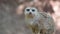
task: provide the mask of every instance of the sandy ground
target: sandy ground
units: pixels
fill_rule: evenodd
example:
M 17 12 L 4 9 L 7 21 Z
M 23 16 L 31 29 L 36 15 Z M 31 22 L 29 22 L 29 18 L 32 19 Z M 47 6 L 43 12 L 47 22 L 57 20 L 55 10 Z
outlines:
M 12 15 L 8 13 L 2 11 L 1 13 L 0 11 L 0 34 L 30 34 L 30 32 L 28 28 L 26 28 L 26 27 L 23 16 Z
M 31 32 L 26 26 L 24 20 L 24 16 L 22 15 L 23 16 L 18 15 L 17 16 L 14 10 L 16 8 L 16 4 L 15 6 L 11 6 L 14 4 L 10 5 L 2 3 L 0 5 L 0 34 L 32 34 L 29 32 Z

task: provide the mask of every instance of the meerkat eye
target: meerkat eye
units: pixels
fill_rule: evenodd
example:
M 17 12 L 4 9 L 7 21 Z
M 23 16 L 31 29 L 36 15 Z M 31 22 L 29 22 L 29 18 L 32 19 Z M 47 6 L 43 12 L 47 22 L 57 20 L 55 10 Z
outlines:
M 26 11 L 30 11 L 30 9 L 26 9 Z
M 35 9 L 32 9 L 32 12 L 35 12 Z

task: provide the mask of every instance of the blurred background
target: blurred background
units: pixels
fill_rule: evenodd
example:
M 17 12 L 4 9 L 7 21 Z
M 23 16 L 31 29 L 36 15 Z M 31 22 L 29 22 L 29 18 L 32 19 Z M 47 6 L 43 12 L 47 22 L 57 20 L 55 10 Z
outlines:
M 23 12 L 24 8 L 28 6 L 32 6 L 37 7 L 37 9 L 42 11 L 45 12 L 49 13 L 51 15 L 55 22 L 56 26 L 56 30 L 55 34 L 60 34 L 60 0 L 0 0 L 0 34 L 31 34 L 31 32 L 26 26 L 24 22 L 24 16 Z

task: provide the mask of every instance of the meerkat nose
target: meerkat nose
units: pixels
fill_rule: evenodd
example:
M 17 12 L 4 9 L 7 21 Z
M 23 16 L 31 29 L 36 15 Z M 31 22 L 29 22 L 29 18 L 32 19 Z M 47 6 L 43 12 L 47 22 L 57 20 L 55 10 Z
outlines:
M 32 14 L 30 11 L 29 14 Z

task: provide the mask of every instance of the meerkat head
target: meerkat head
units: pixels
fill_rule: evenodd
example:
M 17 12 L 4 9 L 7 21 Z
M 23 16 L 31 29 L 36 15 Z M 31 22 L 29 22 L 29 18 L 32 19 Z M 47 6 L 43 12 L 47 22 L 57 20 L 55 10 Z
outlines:
M 25 17 L 30 18 L 35 18 L 33 17 L 37 16 L 38 12 L 37 8 L 33 7 L 26 7 L 24 11 Z

